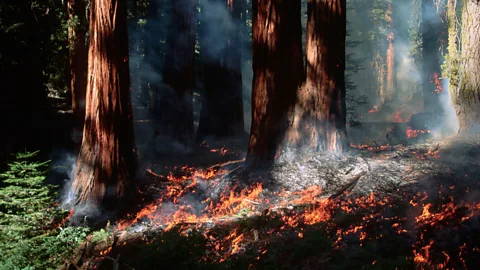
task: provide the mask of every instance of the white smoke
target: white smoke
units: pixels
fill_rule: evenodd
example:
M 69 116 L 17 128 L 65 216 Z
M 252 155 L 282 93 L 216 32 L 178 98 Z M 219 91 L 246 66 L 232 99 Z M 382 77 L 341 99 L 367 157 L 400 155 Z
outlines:
M 444 90 L 444 91 L 440 97 L 440 101 L 444 114 L 444 124 L 442 132 L 446 136 L 454 134 L 458 131 L 459 127 L 459 125 L 456 113 L 451 103 L 449 92 L 448 90 L 449 86 L 449 79 L 447 78 L 442 80 L 442 86 Z

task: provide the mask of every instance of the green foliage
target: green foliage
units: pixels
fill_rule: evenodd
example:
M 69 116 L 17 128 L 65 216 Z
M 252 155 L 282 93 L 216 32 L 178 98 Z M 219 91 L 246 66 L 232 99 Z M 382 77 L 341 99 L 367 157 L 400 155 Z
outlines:
M 93 233 L 92 240 L 94 242 L 108 241 L 109 237 L 112 236 L 111 233 L 110 233 L 104 229 L 100 229 L 99 231 L 96 231 Z
M 1 183 L 0 190 L 0 269 L 52 269 L 60 264 L 86 236 L 88 229 L 81 227 L 71 227 L 61 228 L 66 212 L 58 208 L 54 201 L 56 195 L 54 191 L 56 187 L 44 184 L 46 168 L 49 162 L 40 162 L 33 160 L 38 152 L 17 154 L 16 160 L 8 165 L 9 169 L 4 173 L 0 174 Z

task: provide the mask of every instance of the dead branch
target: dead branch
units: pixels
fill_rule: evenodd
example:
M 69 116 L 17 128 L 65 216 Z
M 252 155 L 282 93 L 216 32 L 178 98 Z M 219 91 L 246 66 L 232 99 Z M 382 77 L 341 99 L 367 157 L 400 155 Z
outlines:
M 260 205 L 262 203 L 257 202 L 244 198 L 243 200 L 250 203 L 257 205 Z
M 339 191 L 330 196 L 329 199 L 333 199 L 338 197 L 344 193 L 345 191 L 353 189 L 357 184 L 360 179 L 367 173 L 365 172 L 362 173 L 356 176 L 339 190 Z

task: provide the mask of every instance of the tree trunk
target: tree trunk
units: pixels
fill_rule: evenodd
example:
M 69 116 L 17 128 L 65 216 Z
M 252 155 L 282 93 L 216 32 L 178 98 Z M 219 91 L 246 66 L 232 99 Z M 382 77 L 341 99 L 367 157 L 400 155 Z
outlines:
M 387 27 L 387 31 L 389 31 L 387 36 L 388 46 L 386 56 L 386 67 L 387 71 L 386 76 L 386 86 L 385 91 L 382 95 L 382 99 L 383 103 L 387 103 L 392 101 L 395 90 L 395 45 L 394 47 L 395 39 L 395 34 L 393 28 L 392 4 L 388 3 L 387 11 L 386 15 Z
M 345 52 L 346 30 L 346 0 L 309 0 L 308 7 L 307 39 L 306 50 L 307 59 L 306 82 L 299 92 L 291 135 L 293 140 L 297 145 L 302 146 L 306 144 L 315 150 L 342 151 L 347 149 L 346 126 L 345 79 Z
M 462 15 L 462 49 L 458 67 L 452 67 L 455 72 L 451 73 L 451 79 L 450 90 L 451 101 L 456 111 L 459 124 L 459 132 L 466 132 L 474 128 L 477 128 L 480 123 L 480 75 L 480 47 L 480 3 L 476 0 L 466 0 L 463 2 Z M 450 42 L 454 42 L 452 39 Z
M 159 120 L 159 127 L 156 131 L 157 135 L 169 136 L 183 143 L 189 143 L 192 141 L 194 132 L 193 125 L 193 92 L 195 68 L 194 69 L 195 47 L 195 27 L 196 23 L 195 14 L 195 1 L 187 0 L 172 0 L 172 10 L 170 30 L 167 42 L 168 44 L 168 50 L 165 60 L 163 74 L 164 83 L 170 86 L 169 92 L 163 97 L 157 99 L 158 104 L 156 105 L 155 112 Z
M 87 71 L 87 51 L 85 42 L 86 32 L 85 24 L 86 18 L 86 8 L 84 0 L 67 0 L 67 6 L 68 18 L 70 22 L 68 29 L 69 53 L 70 77 L 70 83 L 72 102 L 72 108 L 74 116 L 75 125 L 74 126 L 74 139 L 76 144 L 80 145 L 85 116 L 85 109 L 86 87 L 87 79 L 86 75 Z
M 244 121 L 242 87 L 241 58 L 241 49 L 240 38 L 243 7 L 243 0 L 215 0 L 216 3 L 225 5 L 232 19 L 232 23 L 206 19 L 202 23 L 201 43 L 204 62 L 204 83 L 205 93 L 202 100 L 203 102 L 199 125 L 197 133 L 197 140 L 202 141 L 207 137 L 220 138 L 239 136 L 244 134 Z M 219 28 L 217 24 L 223 24 L 224 28 Z M 213 29 L 222 31 L 212 32 Z
M 433 112 L 442 110 L 439 97 L 443 90 L 442 86 L 439 79 L 440 78 L 442 61 L 440 44 L 441 45 L 440 39 L 444 30 L 441 16 L 442 10 L 437 11 L 437 8 L 431 0 L 422 0 L 422 40 L 423 48 L 422 52 L 423 68 L 423 89 L 424 111 L 429 112 Z
M 301 35 L 301 1 L 291 1 L 273 0 L 269 1 L 253 0 L 253 73 L 254 71 L 252 94 L 252 121 L 250 141 L 247 157 L 247 165 L 256 166 L 273 161 L 279 145 L 283 141 L 285 133 L 290 125 L 290 120 L 296 100 L 296 93 L 303 80 L 303 69 Z
M 72 187 L 78 198 L 78 203 L 92 202 L 108 207 L 114 207 L 126 194 L 128 185 L 135 176 L 135 164 L 132 113 L 130 98 L 130 86 L 128 52 L 127 21 L 127 9 L 125 0 L 92 0 L 90 10 L 90 32 L 88 80 L 87 87 L 86 117 L 82 144 L 77 164 L 75 179 Z

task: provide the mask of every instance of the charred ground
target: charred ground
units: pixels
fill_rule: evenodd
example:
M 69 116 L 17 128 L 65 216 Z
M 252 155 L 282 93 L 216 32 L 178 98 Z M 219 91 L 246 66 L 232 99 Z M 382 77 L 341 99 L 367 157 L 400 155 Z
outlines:
M 464 135 L 435 142 L 405 146 L 374 147 L 370 149 L 354 149 L 344 155 L 287 151 L 281 155 L 268 173 L 249 174 L 255 185 L 237 184 L 243 176 L 241 155 L 227 148 L 204 148 L 204 153 L 216 154 L 217 161 L 198 166 L 152 167 L 145 171 L 146 181 L 145 189 L 138 191 L 146 198 L 155 199 L 150 203 L 139 204 L 141 210 L 109 228 L 108 233 L 103 239 L 88 239 L 66 268 L 93 269 L 109 269 L 114 266 L 124 269 L 156 269 L 173 267 L 181 269 L 227 268 L 242 269 L 251 267 L 259 269 L 344 269 L 352 267 L 366 269 L 451 269 L 474 268 L 478 263 L 480 202 L 476 200 L 480 191 L 480 184 L 478 160 L 480 141 L 477 135 Z

